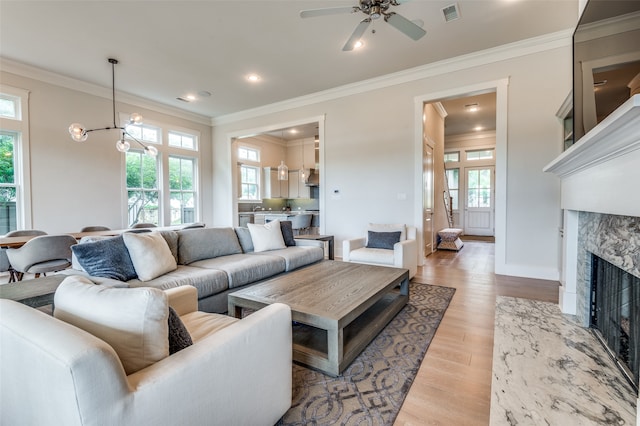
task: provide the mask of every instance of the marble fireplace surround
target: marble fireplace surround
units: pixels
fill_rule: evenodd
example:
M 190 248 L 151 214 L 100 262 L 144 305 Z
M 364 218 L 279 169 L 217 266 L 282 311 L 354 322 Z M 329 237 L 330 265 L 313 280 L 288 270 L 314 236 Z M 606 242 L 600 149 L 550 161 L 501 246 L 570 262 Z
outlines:
M 562 313 L 574 315 L 581 325 L 588 328 L 591 279 L 591 252 L 635 276 L 640 277 L 640 197 L 637 184 L 640 180 L 640 94 L 636 94 L 574 144 L 546 166 L 543 170 L 557 175 L 561 180 L 561 206 L 563 211 L 561 283 L 559 295 L 559 303 Z M 636 424 L 640 426 L 640 414 Z M 640 396 L 637 404 L 640 411 Z

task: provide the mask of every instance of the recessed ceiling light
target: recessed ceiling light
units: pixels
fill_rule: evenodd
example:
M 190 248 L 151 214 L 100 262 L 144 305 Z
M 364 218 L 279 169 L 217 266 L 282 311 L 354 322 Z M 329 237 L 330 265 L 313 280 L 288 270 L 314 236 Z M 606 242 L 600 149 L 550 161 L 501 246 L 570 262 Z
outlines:
M 257 82 L 261 80 L 260 76 L 256 74 L 251 74 L 246 77 L 248 81 L 253 82 Z
M 477 103 L 471 103 L 473 104 L 468 104 L 464 105 L 465 110 L 469 112 L 477 112 L 479 109 L 479 104 Z
M 297 134 L 298 132 L 298 130 L 294 128 L 293 128 L 288 131 L 292 134 Z
M 187 94 L 185 98 L 190 101 L 193 101 L 197 99 L 195 95 L 191 94 Z
M 473 129 L 476 131 L 480 131 L 483 130 L 483 127 L 481 126 L 477 126 Z
M 364 43 L 360 40 L 358 40 L 354 45 L 354 49 L 358 49 L 364 46 Z

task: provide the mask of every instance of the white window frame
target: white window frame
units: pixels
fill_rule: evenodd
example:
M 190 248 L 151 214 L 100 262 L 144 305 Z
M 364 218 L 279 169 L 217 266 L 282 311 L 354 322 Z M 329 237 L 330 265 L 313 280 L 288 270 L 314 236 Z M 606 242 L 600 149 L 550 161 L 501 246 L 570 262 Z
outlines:
M 459 163 L 460 161 L 460 151 L 448 151 L 450 152 L 445 152 L 445 163 Z M 452 154 L 456 154 L 457 156 L 457 160 L 447 160 L 447 155 L 451 155 Z
M 14 145 L 14 183 L 16 186 L 16 223 L 17 229 L 28 229 L 32 228 L 31 186 L 30 157 L 29 114 L 29 91 L 22 89 L 0 84 L 0 94 L 9 95 L 4 99 L 8 98 L 15 99 L 17 103 L 16 107 L 16 117 L 11 118 L 0 116 L 0 129 L 17 135 Z
M 238 185 L 239 189 L 238 200 L 239 203 L 254 203 L 262 201 L 262 188 L 263 184 L 262 177 L 261 149 L 259 147 L 244 143 L 242 143 L 237 146 L 235 154 L 238 160 Z M 243 185 L 241 169 L 243 167 L 249 167 L 257 169 L 257 198 L 251 199 L 242 198 L 242 183 Z M 257 154 L 257 161 L 250 160 L 239 155 L 240 149 L 256 152 Z
M 476 149 L 466 150 L 465 153 L 465 157 L 466 161 L 476 162 L 481 161 L 490 161 L 495 159 L 495 149 L 491 148 L 488 148 L 484 149 Z M 492 155 L 490 157 L 486 157 L 470 158 L 469 155 L 475 153 L 482 153 L 484 152 L 488 152 Z
M 173 125 L 144 118 L 142 125 L 159 129 L 159 142 L 143 140 L 141 142 L 157 146 L 159 152 L 157 156 L 158 170 L 159 208 L 158 218 L 159 226 L 171 226 L 171 203 L 169 181 L 169 156 L 193 159 L 194 163 L 194 194 L 195 222 L 201 221 L 202 212 L 200 174 L 200 144 L 201 134 L 198 130 Z M 178 147 L 169 145 L 169 133 L 194 136 L 194 149 Z M 119 114 L 121 126 L 127 124 L 131 112 L 123 112 Z M 125 205 L 127 205 L 126 166 L 126 161 L 123 167 L 125 179 L 124 188 Z M 138 148 L 137 143 L 132 141 L 131 146 L 133 150 Z M 124 214 L 125 223 L 129 223 L 126 208 Z
M 167 154 L 167 188 L 169 201 L 167 205 L 168 207 L 166 212 L 169 216 L 169 223 L 171 223 L 171 192 L 176 193 L 177 192 L 181 194 L 188 193 L 193 193 L 195 214 L 194 221 L 195 222 L 199 220 L 199 209 L 198 204 L 199 196 L 196 185 L 198 181 L 197 177 L 198 163 L 197 159 L 192 156 L 179 155 Z M 170 188 L 169 182 L 169 170 L 168 166 L 170 158 L 191 161 L 193 165 L 193 175 L 192 190 L 184 190 L 182 189 L 178 190 Z

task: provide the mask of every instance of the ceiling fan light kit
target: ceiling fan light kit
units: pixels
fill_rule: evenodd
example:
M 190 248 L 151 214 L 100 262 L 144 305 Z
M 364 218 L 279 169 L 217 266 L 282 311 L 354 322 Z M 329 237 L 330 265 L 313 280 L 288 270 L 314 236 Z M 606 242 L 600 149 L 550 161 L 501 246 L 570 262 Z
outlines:
M 121 137 L 116 142 L 116 149 L 120 152 L 126 153 L 130 148 L 130 144 L 127 139 L 133 140 L 143 147 L 145 154 L 153 157 L 157 156 L 158 152 L 157 148 L 145 144 L 126 131 L 126 126 L 117 126 L 116 121 L 115 94 L 115 65 L 119 63 L 117 59 L 109 58 L 108 61 L 112 67 L 112 103 L 113 121 L 112 126 L 103 128 L 87 129 L 80 123 L 73 123 L 69 126 L 68 130 L 72 139 L 77 142 L 85 142 L 88 138 L 88 133 L 96 131 L 109 130 L 121 130 Z M 127 125 L 142 123 L 142 116 L 136 113 L 132 113 L 129 118 Z
M 382 18 L 392 26 L 407 36 L 414 40 L 418 40 L 424 36 L 427 32 L 417 23 L 409 20 L 395 12 L 388 10 L 393 6 L 398 6 L 410 0 L 359 0 L 359 5 L 350 7 L 332 7 L 328 8 L 304 10 L 300 12 L 300 17 L 305 18 L 346 13 L 354 13 L 361 12 L 368 16 L 360 21 L 342 49 L 344 51 L 349 51 L 353 50 L 360 39 L 364 34 L 372 21 Z

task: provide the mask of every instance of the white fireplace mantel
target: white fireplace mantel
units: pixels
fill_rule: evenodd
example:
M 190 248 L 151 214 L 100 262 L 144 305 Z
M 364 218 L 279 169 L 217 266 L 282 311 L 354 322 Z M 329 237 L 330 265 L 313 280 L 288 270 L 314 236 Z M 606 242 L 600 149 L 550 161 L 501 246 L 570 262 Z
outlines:
M 553 173 L 562 178 L 598 165 L 620 156 L 624 155 L 640 148 L 640 94 L 635 94 L 622 105 L 586 134 L 576 143 L 543 168 L 543 171 Z

